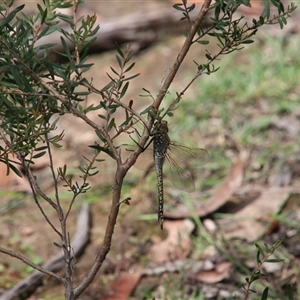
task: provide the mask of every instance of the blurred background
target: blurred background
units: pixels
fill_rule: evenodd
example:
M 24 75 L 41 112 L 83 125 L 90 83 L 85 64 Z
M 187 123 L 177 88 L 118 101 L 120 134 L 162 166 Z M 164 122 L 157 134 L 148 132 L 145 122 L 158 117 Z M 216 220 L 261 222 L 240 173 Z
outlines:
M 112 250 L 94 282 L 81 299 L 210 299 L 231 299 L 235 295 L 243 299 L 242 284 L 255 266 L 256 250 L 254 243 L 258 241 L 273 244 L 279 239 L 284 242 L 276 253 L 276 258 L 284 259 L 283 263 L 265 267 L 266 278 L 255 288 L 260 291 L 265 285 L 271 288 L 270 299 L 284 299 L 286 283 L 293 284 L 295 296 L 299 295 L 300 219 L 299 197 L 300 151 L 300 107 L 299 8 L 289 18 L 287 26 L 280 30 L 279 25 L 263 26 L 253 38 L 254 42 L 214 63 L 220 70 L 210 75 L 201 76 L 186 93 L 173 117 L 168 119 L 171 139 L 193 147 L 204 148 L 210 153 L 210 161 L 198 168 L 195 177 L 196 191 L 190 194 L 176 190 L 166 180 L 166 230 L 161 232 L 156 220 L 156 177 L 153 172 L 146 176 L 140 170 L 132 169 L 126 178 L 122 198 L 131 197 L 131 206 L 122 206 L 113 242 Z M 130 85 L 124 101 L 133 100 L 134 108 L 141 111 L 151 104 L 151 99 L 142 97 L 143 88 L 156 95 L 164 77 L 172 66 L 185 39 L 182 33 L 186 28 L 186 23 L 179 24 L 172 8 L 173 1 L 85 1 L 78 15 L 96 14 L 103 35 L 92 52 L 88 62 L 96 64 L 87 75 L 99 90 L 109 82 L 110 66 L 117 66 L 112 38 L 118 39 L 124 50 L 129 44 L 134 53 L 135 67 L 131 74 L 141 73 Z M 5 168 L 2 172 L 0 220 L 1 231 L 0 240 L 8 247 L 24 253 L 38 263 L 53 257 L 55 236 L 47 230 L 40 230 L 44 225 L 43 218 L 35 210 L 26 178 L 7 177 Z M 91 242 L 77 266 L 79 279 L 87 271 L 102 240 L 110 202 L 111 185 L 115 163 L 107 159 L 104 164 L 99 165 L 102 170 L 97 178 L 92 178 L 92 191 L 80 200 L 93 206 L 93 222 Z M 56 167 L 67 163 L 76 171 L 84 155 L 93 154 L 86 146 L 92 144 L 97 136 L 81 121 L 65 114 L 59 122 L 58 131 L 65 130 L 64 148 L 54 153 Z M 204 64 L 206 49 L 212 52 L 218 50 L 215 42 L 209 38 L 210 45 L 193 47 L 173 83 L 165 103 L 169 103 L 190 81 L 196 70 L 193 60 Z M 0 287 L 7 290 L 32 271 L 14 260 L 0 257 Z M 45 284 L 29 299 L 61 299 L 62 289 L 53 279 L 47 279 Z M 262 1 L 251 1 L 252 8 L 243 7 L 239 12 L 249 22 L 259 16 L 264 7 Z M 53 194 L 53 186 L 47 182 L 47 163 L 42 160 L 36 171 L 45 190 Z M 25 2 L 29 14 L 35 14 L 36 2 Z M 99 97 L 91 94 L 88 103 L 99 103 Z M 100 122 L 96 112 L 91 118 Z M 195 11 L 199 10 L 201 3 L 197 3 Z M 66 204 L 70 196 L 65 192 Z M 75 223 L 76 211 L 71 216 Z M 49 207 L 49 214 L 56 217 Z

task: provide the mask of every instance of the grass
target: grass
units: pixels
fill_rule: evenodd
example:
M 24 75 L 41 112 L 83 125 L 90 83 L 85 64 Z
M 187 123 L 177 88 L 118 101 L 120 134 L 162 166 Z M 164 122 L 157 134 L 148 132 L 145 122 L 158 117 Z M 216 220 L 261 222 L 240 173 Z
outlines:
M 247 164 L 245 181 L 264 184 L 273 168 L 287 159 L 293 162 L 298 163 L 300 139 L 298 135 L 279 129 L 275 126 L 278 120 L 294 116 L 300 104 L 299 91 L 300 74 L 299 70 L 300 62 L 298 51 L 300 44 L 299 39 L 295 38 L 285 39 L 264 37 L 260 43 L 256 43 L 242 51 L 224 58 L 220 63 L 221 68 L 217 73 L 202 77 L 197 84 L 197 93 L 193 99 L 184 99 L 170 121 L 171 130 L 170 135 L 172 140 L 182 140 L 186 144 L 192 139 L 191 146 L 205 147 L 211 154 L 210 160 L 201 171 L 201 184 L 196 184 L 204 190 L 208 190 L 218 185 L 228 173 L 233 162 L 237 157 L 239 151 L 245 151 L 251 155 Z M 248 244 L 243 240 L 224 240 L 221 235 L 212 236 L 206 232 L 199 219 L 195 218 L 197 231 L 193 238 L 194 251 L 188 259 L 196 261 L 203 259 L 207 248 L 214 247 L 219 255 L 233 262 L 235 272 L 226 282 L 228 289 L 243 291 L 241 287 L 253 267 L 250 262 L 255 262 L 256 252 L 254 245 Z M 163 292 L 164 299 L 206 299 L 203 290 L 203 283 L 187 284 L 185 274 L 180 274 L 163 278 L 161 285 L 165 287 Z M 271 275 L 268 282 L 268 277 L 252 287 L 259 292 L 255 299 L 259 299 L 264 286 L 270 286 L 269 300 L 282 299 L 287 299 L 285 290 L 275 281 Z M 276 218 L 283 224 L 292 228 L 298 229 L 297 220 L 290 220 L 290 214 L 282 214 Z M 136 239 L 141 245 L 143 240 L 153 234 L 150 229 L 145 233 L 144 225 L 137 229 Z M 156 176 L 145 179 L 149 190 L 156 194 Z M 96 194 L 88 194 L 88 202 L 97 204 L 103 211 L 103 204 L 99 202 L 98 190 Z M 285 257 L 285 264 L 292 264 L 286 248 L 282 246 L 275 252 Z M 132 182 L 130 178 L 125 178 L 131 187 L 124 187 L 124 198 L 131 193 Z M 151 299 L 151 291 L 142 291 L 135 297 Z M 121 219 L 128 217 L 128 212 L 122 210 Z M 294 274 L 299 274 L 299 267 L 295 264 Z M 103 199 L 107 193 L 101 189 Z M 229 299 L 241 299 L 233 296 Z M 155 203 L 157 197 L 152 197 Z M 29 255 L 32 249 L 27 249 Z M 299 288 L 299 283 L 294 289 Z M 131 222 L 128 226 L 132 227 Z
M 286 41 L 282 38 L 272 39 L 265 37 L 263 42 L 252 46 L 233 55 L 226 57 L 221 63 L 221 69 L 216 73 L 209 76 L 205 76 L 198 81 L 198 93 L 195 98 L 183 101 L 179 115 L 175 114 L 174 124 L 180 124 L 180 128 L 197 128 L 200 139 L 206 141 L 207 147 L 211 153 L 212 159 L 210 167 L 215 166 L 218 174 L 224 175 L 228 169 L 228 162 L 226 158 L 232 158 L 237 155 L 227 146 L 236 146 L 240 149 L 244 149 L 252 154 L 252 162 L 253 166 L 265 165 L 268 172 L 272 159 L 296 159 L 299 153 L 299 136 L 290 134 L 283 130 L 276 129 L 276 122 L 281 119 L 295 114 L 300 103 L 299 95 L 300 65 L 300 60 L 298 56 L 299 40 L 290 38 Z M 247 171 L 247 179 L 251 180 L 253 176 Z
M 172 129 L 170 133 L 171 139 L 178 140 L 178 136 L 185 140 L 193 139 L 200 141 L 211 154 L 211 160 L 204 168 L 202 188 L 206 189 L 216 186 L 228 173 L 232 163 L 243 150 L 251 157 L 247 161 L 245 183 L 252 182 L 264 186 L 273 169 L 280 168 L 285 161 L 298 163 L 300 139 L 299 135 L 278 127 L 277 122 L 283 119 L 291 120 L 299 114 L 300 98 L 299 84 L 300 80 L 300 62 L 298 51 L 300 44 L 299 39 L 282 37 L 274 39 L 264 36 L 260 42 L 255 44 L 242 51 L 224 58 L 220 63 L 221 69 L 216 73 L 209 76 L 205 76 L 198 81 L 197 93 L 193 99 L 184 99 L 169 122 Z M 254 245 L 248 244 L 244 241 L 237 240 L 224 241 L 221 236 L 209 238 L 202 225 L 198 223 L 199 235 L 193 237 L 194 251 L 190 258 L 196 261 L 201 259 L 205 250 L 203 245 L 217 247 L 220 252 L 235 265 L 235 274 L 230 280 L 230 285 L 235 284 L 240 288 L 251 271 L 251 266 L 244 261 L 255 261 L 256 254 Z M 261 278 L 251 287 L 259 293 L 252 295 L 253 299 L 261 299 L 262 292 L 266 285 L 270 287 L 267 299 L 288 299 L 286 290 L 281 288 L 280 279 L 273 274 Z M 187 290 L 182 285 L 182 281 L 170 283 L 170 279 L 162 284 L 169 287 L 168 299 L 189 299 Z M 289 213 L 276 216 L 281 223 L 296 229 L 298 228 L 297 221 L 289 220 Z M 284 258 L 285 266 L 289 265 L 290 257 L 286 248 L 282 246 L 276 252 L 277 257 Z M 192 299 L 202 299 L 202 296 L 195 293 Z M 299 274 L 299 267 L 295 268 L 294 273 Z M 229 299 L 245 299 L 237 297 Z

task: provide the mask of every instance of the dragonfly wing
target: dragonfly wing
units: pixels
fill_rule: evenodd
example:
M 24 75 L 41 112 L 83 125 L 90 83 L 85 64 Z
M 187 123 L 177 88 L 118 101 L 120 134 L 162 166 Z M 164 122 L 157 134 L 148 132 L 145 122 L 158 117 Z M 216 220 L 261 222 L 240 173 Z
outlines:
M 210 157 L 209 153 L 204 149 L 198 148 L 190 148 L 180 143 L 172 141 L 169 146 L 169 151 L 176 161 L 180 161 L 184 163 L 185 164 L 191 163 L 196 166 L 200 166 L 203 165 L 209 161 Z
M 167 155 L 166 158 L 164 165 L 163 172 L 166 177 L 167 177 L 176 188 L 187 192 L 193 192 L 195 188 L 194 181 L 190 173 L 185 170 L 180 166 L 177 163 L 170 155 Z
M 200 166 L 204 164 L 209 160 L 210 156 L 208 152 L 204 149 L 196 148 L 190 148 L 180 143 L 176 142 L 171 142 L 169 146 L 164 166 L 164 173 L 174 186 L 179 189 L 185 191 L 190 192 L 194 191 L 195 187 L 193 178 L 189 171 L 190 167 Z

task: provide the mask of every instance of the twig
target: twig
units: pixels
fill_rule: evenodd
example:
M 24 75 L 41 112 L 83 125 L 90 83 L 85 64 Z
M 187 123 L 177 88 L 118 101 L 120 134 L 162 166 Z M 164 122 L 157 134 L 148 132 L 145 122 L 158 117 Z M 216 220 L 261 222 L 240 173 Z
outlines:
M 41 267 L 32 263 L 32 262 L 23 256 L 17 254 L 12 251 L 6 249 L 0 248 L 0 252 L 7 254 L 16 258 L 29 265 L 37 270 L 29 276 L 20 282 L 15 286 L 0 296 L 0 300 L 10 300 L 15 298 L 20 297 L 25 294 L 27 295 L 31 294 L 42 284 L 42 280 L 45 275 L 46 274 L 54 277 L 62 282 L 65 280 L 60 276 L 55 273 L 63 269 L 65 266 L 64 254 L 62 250 L 53 258 L 47 262 Z M 71 242 L 73 257 L 77 259 L 83 254 L 85 249 L 89 242 L 90 232 L 90 225 L 91 221 L 90 217 L 89 206 L 88 204 L 83 204 L 80 210 L 79 216 L 77 220 L 76 232 Z

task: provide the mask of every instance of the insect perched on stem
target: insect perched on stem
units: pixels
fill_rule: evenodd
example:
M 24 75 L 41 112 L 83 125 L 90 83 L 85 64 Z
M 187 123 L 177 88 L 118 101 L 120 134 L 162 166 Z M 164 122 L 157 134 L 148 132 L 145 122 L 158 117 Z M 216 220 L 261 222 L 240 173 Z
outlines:
M 175 187 L 183 191 L 192 192 L 195 188 L 193 177 L 184 167 L 188 162 L 198 165 L 203 165 L 209 160 L 209 153 L 204 149 L 187 147 L 179 143 L 171 141 L 168 134 L 168 125 L 167 121 L 163 120 L 155 123 L 154 129 L 152 133 L 153 138 L 152 139 L 148 146 L 153 142 L 152 157 L 148 156 L 149 149 L 144 150 L 145 155 L 141 154 L 136 165 L 139 168 L 146 170 L 149 168 L 149 161 L 152 166 L 154 162 L 157 177 L 158 195 L 158 219 L 161 229 L 163 229 L 164 213 L 164 186 L 163 179 L 164 175 L 170 180 Z

